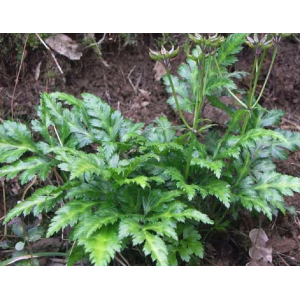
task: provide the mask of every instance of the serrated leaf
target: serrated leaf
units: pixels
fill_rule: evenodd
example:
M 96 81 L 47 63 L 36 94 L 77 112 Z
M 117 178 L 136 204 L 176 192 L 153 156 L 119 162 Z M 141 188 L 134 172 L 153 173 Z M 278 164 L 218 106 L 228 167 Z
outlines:
M 4 121 L 0 126 L 0 163 L 2 162 L 11 163 L 19 159 L 24 153 L 28 151 L 33 153 L 37 152 L 36 146 L 34 142 L 31 134 L 26 125 L 18 123 L 11 121 Z
M 80 221 L 79 222 L 75 228 L 72 234 L 72 239 L 74 240 L 81 237 L 82 236 L 88 238 L 96 231 L 102 227 L 117 222 L 120 217 L 120 215 L 115 213 L 113 210 L 108 212 L 111 215 L 103 215 L 103 213 L 99 215 L 94 215 L 84 218 Z
M 226 182 L 221 180 L 212 179 L 207 182 L 200 185 L 208 191 L 208 194 L 213 195 L 219 199 L 227 208 L 230 206 L 230 188 L 229 190 L 230 185 Z
M 97 266 L 107 266 L 114 257 L 116 253 L 120 251 L 121 247 L 120 242 L 118 238 L 118 227 L 115 225 L 108 225 L 110 226 L 105 226 L 95 232 L 88 238 L 82 237 L 78 240 L 78 244 L 84 246 L 85 251 L 89 253 L 90 259 L 93 264 Z
M 69 225 L 74 226 L 78 221 L 79 220 L 84 217 L 86 213 L 90 212 L 91 208 L 95 206 L 97 204 L 91 201 L 74 200 L 69 202 L 59 209 L 57 210 L 55 215 L 52 219 L 49 227 L 47 233 L 47 239 L 55 233 Z
M 46 179 L 48 174 L 51 170 L 51 164 L 48 160 L 36 157 L 32 157 L 24 160 L 25 161 L 19 160 L 14 163 L 7 166 L 1 168 L 0 171 L 0 177 L 4 177 L 8 180 L 15 177 L 21 173 L 22 172 L 21 177 L 20 175 L 21 184 L 24 184 L 33 179 L 36 174 L 39 177 L 43 180 L 45 180 Z
M 74 248 L 71 248 L 68 254 L 67 261 L 67 265 L 69 266 L 73 266 L 79 261 L 83 259 L 85 255 L 84 247 L 82 246 L 75 245 Z M 71 251 L 72 249 L 72 253 Z
M 208 157 L 204 159 L 194 157 L 191 161 L 191 165 L 197 165 L 203 168 L 209 169 L 209 170 L 213 171 L 217 178 L 220 178 L 222 169 L 224 167 L 224 163 L 222 161 L 218 160 L 213 161 L 208 158 Z
M 176 186 L 180 189 L 184 191 L 187 195 L 189 200 L 192 200 L 198 191 L 201 191 L 201 187 L 192 184 L 190 185 L 186 183 L 184 178 L 180 171 L 178 169 L 171 167 L 169 167 L 165 170 L 164 174 L 170 176 L 172 180 L 176 182 Z
M 118 184 L 121 186 L 125 184 L 130 184 L 134 183 L 140 186 L 144 189 L 146 187 L 150 187 L 149 183 L 148 182 L 149 178 L 145 176 L 136 176 L 138 177 L 130 178 L 129 178 L 117 180 Z
M 47 212 L 58 202 L 63 198 L 64 194 L 63 187 L 47 186 L 38 190 L 26 200 L 18 203 L 14 208 L 10 210 L 6 217 L 4 222 L 6 223 L 16 216 L 23 214 L 25 216 L 32 212 L 36 216 L 43 211 Z
M 166 245 L 162 239 L 161 238 L 146 231 L 144 234 L 145 236 L 145 244 L 143 248 L 145 255 L 149 255 L 150 254 L 154 262 L 155 260 L 159 266 L 167 266 L 168 264 L 168 251 Z
M 155 223 L 151 223 L 144 226 L 143 227 L 144 230 L 149 230 L 153 231 L 157 234 L 163 237 L 164 236 L 169 237 L 175 240 L 178 240 L 177 234 L 175 230 L 171 225 L 170 222 L 153 222 Z
M 260 125 L 262 127 L 266 127 L 276 125 L 279 123 L 284 115 L 284 111 L 280 110 L 270 110 L 261 118 Z
M 218 51 L 218 56 L 217 58 L 219 65 L 228 66 L 232 64 L 237 61 L 237 59 L 235 55 L 241 51 L 242 49 L 242 43 L 243 45 L 245 39 L 248 34 L 244 33 L 237 33 L 229 35 L 226 39 L 226 40 L 221 46 Z

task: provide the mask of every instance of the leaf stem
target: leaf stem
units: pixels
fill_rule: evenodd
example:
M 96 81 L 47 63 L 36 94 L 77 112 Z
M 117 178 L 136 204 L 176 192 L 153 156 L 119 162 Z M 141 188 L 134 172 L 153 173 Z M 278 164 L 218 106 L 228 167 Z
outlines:
M 66 257 L 67 255 L 66 253 L 54 252 L 45 252 L 41 253 L 37 253 L 30 255 L 24 255 L 8 259 L 4 261 L 0 262 L 0 266 L 6 266 L 14 263 L 21 260 L 25 260 L 33 258 L 43 257 L 52 256 L 61 256 Z
M 202 69 L 200 77 L 200 81 L 199 85 L 200 91 L 200 96 L 196 98 L 196 103 L 194 113 L 194 119 L 192 131 L 190 134 L 190 144 L 187 161 L 185 175 L 185 179 L 187 180 L 189 175 L 192 156 L 195 139 L 196 136 L 195 133 L 197 129 L 199 120 L 199 116 L 203 105 L 204 100 L 205 80 L 205 66 L 206 60 L 205 53 L 202 53 L 201 62 Z
M 245 108 L 247 108 L 247 105 L 240 100 L 229 88 L 225 87 L 228 92 L 239 104 Z M 222 76 L 217 60 L 215 56 L 214 59 L 218 72 L 220 77 L 222 78 Z
M 193 130 L 188 124 L 184 117 L 178 101 L 177 95 L 175 89 L 170 73 L 170 71 L 167 67 L 166 69 L 166 74 L 170 83 L 172 91 L 172 93 L 174 97 L 176 105 L 177 110 L 181 119 L 184 124 L 189 130 Z
M 259 95 L 256 101 L 252 107 L 252 109 L 255 107 L 261 98 L 262 96 L 267 83 L 272 69 L 274 64 L 278 49 L 278 48 L 276 45 L 275 47 L 272 58 L 270 66 L 265 80 L 263 86 Z

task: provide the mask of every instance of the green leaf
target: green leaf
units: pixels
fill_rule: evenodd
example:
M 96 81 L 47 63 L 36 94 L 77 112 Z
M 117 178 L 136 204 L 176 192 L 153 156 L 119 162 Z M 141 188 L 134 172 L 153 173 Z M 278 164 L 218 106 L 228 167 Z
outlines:
M 59 100 L 63 100 L 63 101 L 67 102 L 67 104 L 72 105 L 79 106 L 77 107 L 82 107 L 83 105 L 83 101 L 79 99 L 78 99 L 72 95 L 70 95 L 65 93 L 57 92 L 53 92 L 55 93 L 51 93 L 50 96 Z
M 88 216 L 80 221 L 79 222 L 76 226 L 72 234 L 72 239 L 74 240 L 81 237 L 82 236 L 88 238 L 96 231 L 104 226 L 106 226 L 110 224 L 113 224 L 118 221 L 118 220 L 121 216 L 113 211 L 114 210 L 112 210 L 107 212 L 111 215 L 105 215 L 103 212 L 98 215 L 98 214 L 90 216 Z
M 129 219 L 131 218 L 126 218 L 120 222 L 119 229 L 119 239 L 121 240 L 129 236 L 131 236 L 133 240 L 133 244 L 135 247 L 135 245 L 143 243 L 145 239 L 144 233 L 141 226 L 138 222 L 137 220 Z
M 201 183 L 201 187 L 205 188 L 207 190 L 208 194 L 213 195 L 219 199 L 227 208 L 230 206 L 230 186 L 227 182 L 220 180 L 214 179 L 209 180 L 209 181 Z
M 219 77 L 219 75 L 215 74 L 210 76 L 207 82 L 206 87 L 205 93 L 210 96 L 211 95 L 216 92 L 221 91 L 226 87 L 231 90 L 232 89 L 236 89 L 236 85 L 235 84 L 231 79 L 224 77 Z
M 244 33 L 236 33 L 229 35 L 226 39 L 226 40 L 221 46 L 218 51 L 218 55 L 217 60 L 218 60 L 218 64 L 224 66 L 228 66 L 232 64 L 237 61 L 236 54 L 240 52 L 242 49 L 242 44 L 244 43 L 245 39 L 248 34 Z
M 144 228 L 142 229 L 154 231 L 157 234 L 163 237 L 164 236 L 169 237 L 175 240 L 178 240 L 177 234 L 172 223 L 164 221 L 165 222 L 158 222 L 150 223 L 142 227 Z
M 179 241 L 175 242 L 168 246 L 169 255 L 169 259 L 170 265 L 178 265 L 177 256 L 176 254 L 178 253 L 181 259 L 186 262 L 190 261 L 191 256 L 194 255 L 198 256 L 199 258 L 203 258 L 204 254 L 204 249 L 203 245 L 200 241 L 201 236 L 199 234 L 192 225 L 183 224 L 178 227 L 178 234 L 182 235 L 182 237 Z
M 190 185 L 186 183 L 184 178 L 180 171 L 177 169 L 172 167 L 168 167 L 165 171 L 164 174 L 168 176 L 170 176 L 171 179 L 176 182 L 176 186 L 180 189 L 184 191 L 187 195 L 189 200 L 192 200 L 198 191 L 199 191 L 203 194 L 205 194 L 205 191 L 198 186 L 192 184 Z
M 145 176 L 138 176 L 134 178 L 128 178 L 124 179 L 116 180 L 120 186 L 124 185 L 125 184 L 130 184 L 134 183 L 140 186 L 144 189 L 146 187 L 150 187 L 149 183 L 148 182 L 149 178 Z
M 94 207 L 97 203 L 90 201 L 74 200 L 69 202 L 65 205 L 56 211 L 55 217 L 53 218 L 52 219 L 49 228 L 47 232 L 47 238 L 51 236 L 55 233 L 69 225 L 74 226 L 77 222 L 78 220 L 82 219 L 85 215 L 85 214 L 90 212 L 92 207 Z
M 37 149 L 31 134 L 26 125 L 18 123 L 11 121 L 4 121 L 0 126 L 0 163 L 10 163 L 15 161 L 19 159 L 24 153 L 28 151 L 33 153 L 37 152 Z
M 20 215 L 23 213 L 25 217 L 32 211 L 35 216 L 36 216 L 43 211 L 47 212 L 52 209 L 52 208 L 57 202 L 61 201 L 64 195 L 64 188 L 67 188 L 67 185 L 60 187 L 51 186 L 47 186 L 38 190 L 26 200 L 18 203 L 14 208 L 10 210 L 6 217 L 4 222 L 6 223 L 15 217 Z
M 207 98 L 211 105 L 215 107 L 219 108 L 224 111 L 230 116 L 234 115 L 233 114 L 233 111 L 228 106 L 218 99 L 218 97 L 212 96 L 208 96 Z
M 279 123 L 284 115 L 284 111 L 280 110 L 270 110 L 262 117 L 259 125 L 262 127 L 266 127 L 276 125 Z
M 118 227 L 115 225 L 111 225 L 107 226 L 104 226 L 95 232 L 88 238 L 82 237 L 78 240 L 78 244 L 84 246 L 85 251 L 89 253 L 91 261 L 94 265 L 99 266 L 107 266 L 114 257 L 116 253 L 121 250 L 121 246 L 120 242 L 118 238 Z
M 67 266 L 73 266 L 79 261 L 83 259 L 85 255 L 84 247 L 82 246 L 75 245 L 74 248 L 71 248 L 68 254 L 67 259 Z
M 161 238 L 146 231 L 144 232 L 145 238 L 145 244 L 143 248 L 145 255 L 149 255 L 150 254 L 154 262 L 155 260 L 159 266 L 167 266 L 168 264 L 168 251 L 166 245 L 162 239 Z
M 191 165 L 197 165 L 201 167 L 201 168 L 205 168 L 210 170 L 213 171 L 217 178 L 220 178 L 222 169 L 224 167 L 224 163 L 223 162 L 219 160 L 213 161 L 208 157 L 204 159 L 193 157 L 191 161 Z
M 294 176 L 284 175 L 274 172 L 270 173 L 267 173 L 260 177 L 260 178 L 256 186 L 255 185 L 255 190 L 260 191 L 271 189 L 275 189 L 277 190 L 282 194 L 288 196 L 293 196 L 294 192 L 300 192 L 300 178 L 292 177 Z
M 4 177 L 8 180 L 15 177 L 21 173 L 22 172 L 23 172 L 20 177 L 21 183 L 22 184 L 24 184 L 33 179 L 36 174 L 39 177 L 43 180 L 45 180 L 46 179 L 48 174 L 51 170 L 51 162 L 48 160 L 36 157 L 30 157 L 32 158 L 28 158 L 23 161 L 19 160 L 16 162 L 10 165 L 1 168 L 0 171 L 0 177 Z
M 243 135 L 239 136 L 232 136 L 229 138 L 227 142 L 229 147 L 241 146 L 242 147 L 253 147 L 254 143 L 259 141 L 264 138 L 268 137 L 275 140 L 279 140 L 281 142 L 285 143 L 289 142 L 287 140 L 282 133 L 271 130 L 268 130 L 260 128 L 255 128 L 257 129 L 252 129 L 247 132 Z

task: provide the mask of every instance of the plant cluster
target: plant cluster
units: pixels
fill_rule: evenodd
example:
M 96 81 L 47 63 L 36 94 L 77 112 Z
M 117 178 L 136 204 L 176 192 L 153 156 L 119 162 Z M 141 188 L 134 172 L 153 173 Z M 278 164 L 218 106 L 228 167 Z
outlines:
M 288 151 L 294 151 L 300 147 L 300 133 L 269 128 L 278 124 L 283 115 L 282 111 L 275 110 L 267 111 L 259 105 L 262 92 L 257 96 L 256 90 L 259 75 L 269 47 L 264 47 L 258 52 L 255 45 L 255 60 L 250 79 L 250 89 L 248 93 L 240 93 L 234 81 L 247 74 L 240 72 L 229 73 L 228 68 L 237 60 L 236 55 L 241 49 L 248 34 L 234 34 L 227 37 L 194 35 L 190 37 L 196 47 L 188 55 L 187 62 L 179 67 L 178 76 L 170 75 L 170 62 L 178 53 L 178 49 L 167 51 L 164 47 L 160 52 L 150 51 L 151 58 L 161 62 L 166 68 L 165 85 L 171 96 L 168 101 L 180 115 L 183 125 L 173 126 L 163 115 L 148 126 L 125 119 L 100 98 L 90 94 L 82 94 L 82 100 L 63 93 L 42 94 L 37 118 L 28 125 L 6 120 L 0 126 L 0 162 L 4 164 L 0 169 L 0 176 L 7 180 L 19 176 L 21 183 L 25 184 L 37 178 L 44 184 L 29 197 L 10 210 L 5 219 L 5 223 L 20 215 L 48 213 L 51 218 L 47 233 L 47 238 L 69 226 L 71 230 L 69 239 L 73 244 L 68 254 L 68 265 L 72 265 L 87 256 L 94 265 L 108 265 L 115 257 L 124 262 L 121 253 L 126 249 L 136 249 L 140 254 L 149 255 L 156 265 L 175 265 L 191 261 L 193 257 L 203 258 L 204 252 L 204 243 L 213 231 L 226 229 L 231 218 L 236 217 L 242 208 L 257 214 L 263 213 L 270 219 L 280 211 L 285 213 L 287 207 L 283 197 L 300 191 L 300 179 L 278 173 L 273 159 L 286 159 Z M 210 121 L 202 118 L 203 108 L 206 102 L 225 111 L 231 117 L 225 132 L 214 130 Z M 219 100 L 222 95 L 229 95 L 235 99 L 237 106 L 228 106 Z M 193 113 L 193 125 L 188 124 L 184 116 L 184 112 Z M 273 45 L 274 37 L 267 35 L 266 40 Z M 278 47 L 275 42 L 275 57 Z

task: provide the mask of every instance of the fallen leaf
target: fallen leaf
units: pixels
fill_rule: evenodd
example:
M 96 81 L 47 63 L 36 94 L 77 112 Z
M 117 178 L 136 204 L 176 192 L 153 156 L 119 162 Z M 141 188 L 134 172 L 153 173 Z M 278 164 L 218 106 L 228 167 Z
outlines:
M 292 250 L 297 249 L 297 244 L 295 240 L 290 238 L 283 237 L 277 236 L 273 236 L 270 241 L 270 243 L 275 251 L 281 253 L 287 253 L 291 251 Z
M 154 66 L 153 70 L 155 73 L 155 80 L 158 81 L 166 74 L 166 70 L 164 66 L 158 61 L 157 61 Z
M 247 266 L 265 266 L 269 264 L 267 263 L 272 263 L 272 254 L 273 250 L 271 246 L 267 246 L 267 241 L 268 243 L 269 239 L 267 235 L 263 229 L 254 229 L 250 231 L 249 236 L 250 239 L 252 243 L 251 249 L 250 247 L 249 251 L 249 255 L 251 259 Z
M 57 34 L 55 35 L 50 37 L 45 40 L 46 43 L 54 50 L 58 53 L 67 57 L 72 60 L 79 60 L 83 54 L 79 49 L 79 45 L 73 40 L 68 36 L 64 34 Z
M 40 74 L 40 69 L 42 62 L 43 61 L 40 61 L 37 66 L 35 73 L 35 80 L 38 81 Z
M 142 89 L 138 89 L 139 92 L 141 96 L 145 99 L 149 101 L 150 99 L 150 94 L 152 94 L 147 91 Z

